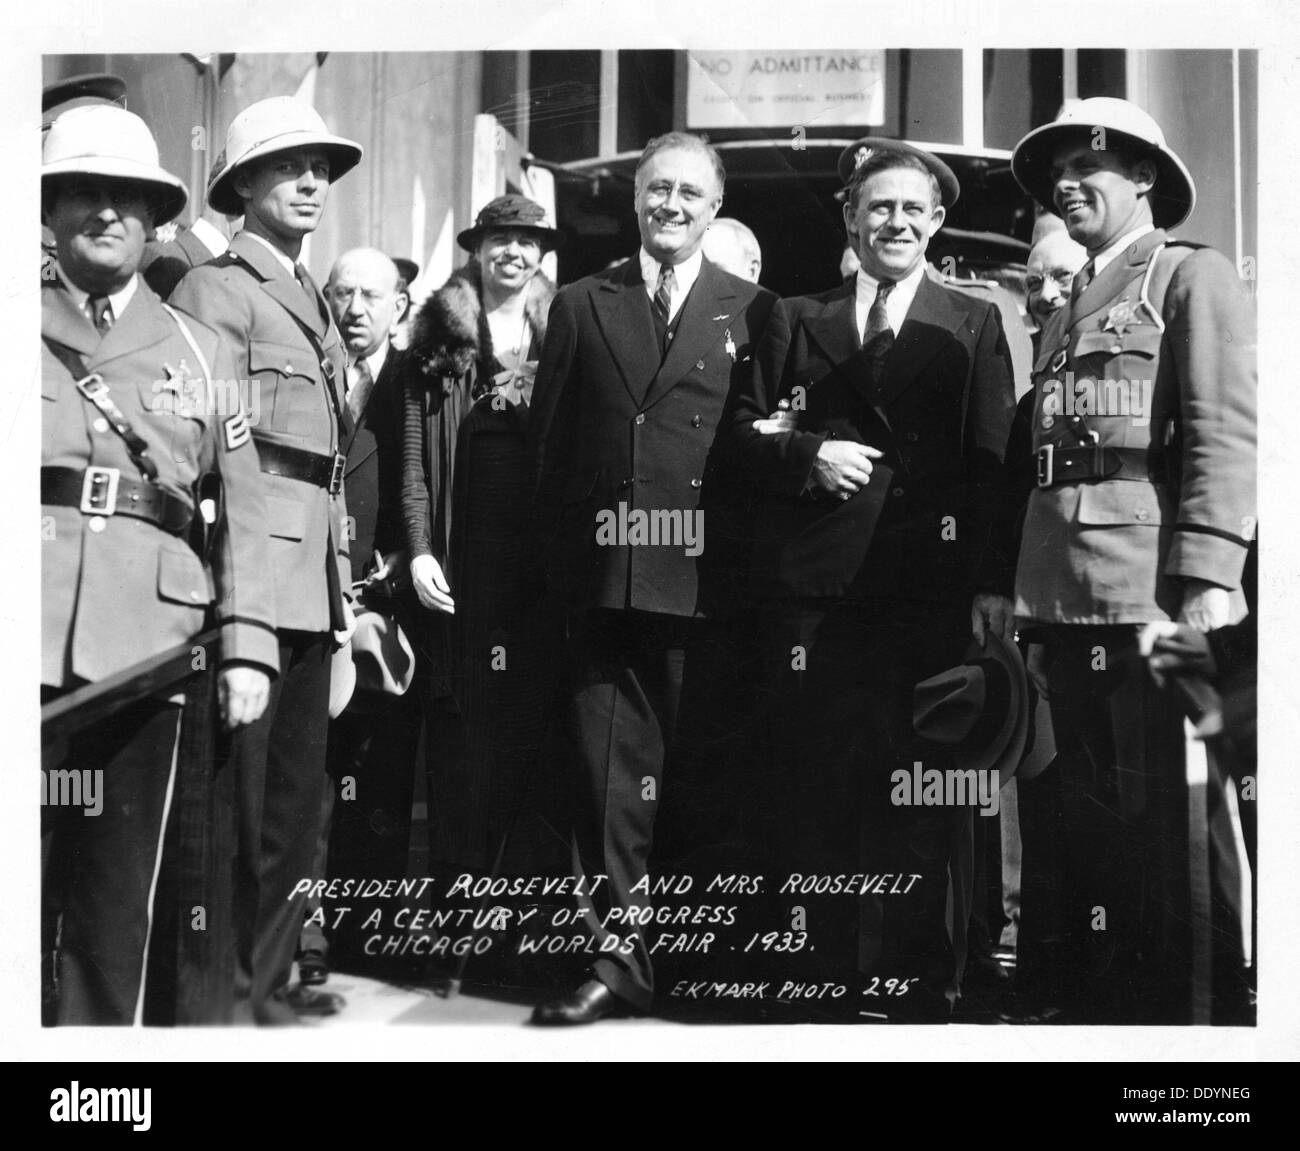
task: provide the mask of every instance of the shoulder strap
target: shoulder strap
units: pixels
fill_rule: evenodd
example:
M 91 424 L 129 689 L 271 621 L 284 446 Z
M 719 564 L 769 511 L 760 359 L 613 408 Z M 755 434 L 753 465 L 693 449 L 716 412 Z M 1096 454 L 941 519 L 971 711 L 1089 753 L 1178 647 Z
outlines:
M 338 426 L 340 445 L 350 436 L 354 430 L 351 418 L 346 406 L 339 403 L 333 365 L 314 331 L 289 309 L 285 308 L 286 312 L 301 330 L 315 354 L 320 365 L 330 403 L 335 415 Z
M 126 416 L 112 398 L 106 383 L 98 372 L 88 372 L 85 362 L 77 351 L 47 336 L 43 336 L 43 341 L 52 353 L 74 377 L 76 390 L 105 417 L 113 429 L 123 440 L 133 461 L 147 480 L 153 482 L 158 476 L 157 466 L 149 455 L 149 445 L 134 429 Z
M 1163 332 L 1165 325 L 1164 314 L 1166 297 L 1169 285 L 1177 268 L 1186 257 L 1203 245 L 1168 238 L 1153 251 L 1141 285 L 1139 294 L 1140 302 L 1146 309 L 1159 329 Z

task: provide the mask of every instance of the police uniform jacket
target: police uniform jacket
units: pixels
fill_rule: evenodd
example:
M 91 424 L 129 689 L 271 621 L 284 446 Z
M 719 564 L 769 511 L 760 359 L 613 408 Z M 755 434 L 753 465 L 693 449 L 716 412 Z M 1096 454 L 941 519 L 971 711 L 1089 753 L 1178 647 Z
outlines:
M 60 279 L 42 287 L 42 335 L 79 354 L 88 372 L 98 373 L 158 468 L 156 485 L 193 507 L 196 480 L 214 470 L 223 480 L 225 512 L 210 551 L 210 573 L 183 534 L 173 536 L 156 524 L 127 515 L 82 512 L 77 506 L 45 505 L 42 509 L 42 683 L 56 688 L 99 680 L 199 633 L 213 604 L 222 630 L 222 659 L 257 664 L 273 676 L 278 672 L 273 591 L 266 565 L 266 523 L 256 453 L 249 436 L 246 415 L 220 397 L 209 399 L 201 365 L 175 322 L 143 280 L 110 330 L 102 336 L 74 303 Z M 89 466 L 115 470 L 122 484 L 145 479 L 123 440 L 94 406 L 78 392 L 70 369 L 42 343 L 42 467 L 82 471 Z M 212 330 L 190 319 L 185 320 L 215 379 L 234 377 L 230 355 Z
M 728 273 L 703 258 L 699 275 L 675 319 L 675 332 L 663 356 L 638 258 L 560 289 L 553 305 L 533 396 L 540 476 L 539 498 L 548 584 L 569 608 L 625 608 L 682 616 L 709 613 L 701 598 L 699 560 L 709 555 L 712 526 L 705 516 L 701 556 L 687 555 L 685 546 L 629 544 L 634 537 L 617 526 L 620 503 L 631 513 L 678 513 L 678 522 L 700 510 L 710 455 L 729 391 L 748 371 L 752 350 L 776 298 L 770 292 Z M 604 544 L 597 542 L 598 517 L 604 512 Z
M 258 240 L 241 231 L 224 254 L 189 273 L 175 289 L 172 302 L 214 327 L 231 349 L 237 379 L 250 381 L 254 440 L 259 444 L 280 445 L 327 457 L 335 455 L 350 427 L 343 390 L 346 361 L 345 348 L 318 289 L 315 308 L 303 287 Z M 263 481 L 270 542 L 269 557 L 276 585 L 278 627 L 317 633 L 343 627 L 342 594 L 351 582 L 345 500 L 341 489 L 333 496 L 325 486 L 264 471 Z M 324 355 L 325 367 L 302 327 L 309 328 Z
M 748 472 L 756 495 L 753 577 L 756 594 L 771 598 L 894 598 L 939 604 L 967 603 L 976 591 L 1011 594 L 1013 513 L 1000 469 L 1014 411 L 1012 367 L 996 305 L 941 285 L 925 275 L 884 362 L 875 362 L 863 349 L 856 319 L 854 277 L 827 293 L 784 300 L 776 306 L 756 355 L 752 374 L 729 416 L 731 453 Z M 814 490 L 810 477 L 821 444 L 836 437 L 881 449 L 867 485 L 846 500 Z M 751 424 L 772 414 L 782 399 L 789 400 L 794 430 L 760 434 Z
M 1255 326 L 1252 306 L 1227 258 L 1210 249 L 1165 244 L 1166 234 L 1158 229 L 1138 239 L 1102 271 L 1044 330 L 1034 371 L 1033 447 L 1045 478 L 1049 446 L 1054 454 L 1053 485 L 1034 488 L 1029 497 L 1017 575 L 1017 614 L 1022 619 L 1069 624 L 1126 624 L 1177 617 L 1184 579 L 1197 578 L 1230 589 L 1233 621 L 1245 612 L 1240 578 L 1255 520 Z M 1079 445 L 1093 434 L 1108 466 L 1123 469 L 1110 477 L 1061 482 L 1060 451 Z

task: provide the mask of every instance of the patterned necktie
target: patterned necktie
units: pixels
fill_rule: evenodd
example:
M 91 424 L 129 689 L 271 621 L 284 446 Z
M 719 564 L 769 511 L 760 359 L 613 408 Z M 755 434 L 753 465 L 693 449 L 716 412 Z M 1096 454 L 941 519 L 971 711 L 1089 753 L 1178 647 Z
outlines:
M 355 364 L 352 384 L 349 390 L 347 400 L 349 411 L 354 421 L 359 421 L 362 413 L 365 408 L 373 388 L 374 380 L 367 360 L 361 359 Z
M 658 281 L 653 301 L 656 312 L 663 323 L 667 326 L 671 315 L 671 303 L 672 293 L 676 286 L 675 272 L 672 265 L 666 263 L 661 265 Z
M 887 304 L 888 298 L 897 282 L 883 279 L 878 284 L 877 292 L 869 311 L 863 337 L 863 347 L 866 351 L 872 374 L 873 383 L 879 383 L 884 363 L 894 345 L 894 335 L 888 319 Z
M 1091 258 L 1075 276 L 1072 284 L 1071 295 L 1071 304 L 1075 302 L 1092 281 L 1095 275 L 1095 264 Z
M 106 333 L 113 327 L 113 318 L 109 298 L 105 295 L 89 296 L 88 303 L 92 322 L 97 330 L 102 334 Z

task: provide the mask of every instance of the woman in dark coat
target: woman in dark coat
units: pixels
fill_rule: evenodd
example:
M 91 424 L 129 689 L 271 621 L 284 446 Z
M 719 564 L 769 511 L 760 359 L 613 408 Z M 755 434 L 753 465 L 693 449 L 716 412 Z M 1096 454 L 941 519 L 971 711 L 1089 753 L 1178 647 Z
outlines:
M 411 348 L 415 369 L 408 378 L 405 401 L 403 512 L 406 521 L 413 582 L 437 634 L 451 697 L 459 707 L 460 740 L 449 729 L 431 741 L 429 796 L 431 862 L 477 872 L 532 873 L 562 869 L 566 851 L 549 757 L 542 756 L 560 654 L 559 619 L 545 601 L 535 558 L 528 549 L 531 489 L 527 428 L 531 390 L 555 287 L 539 268 L 543 254 L 555 247 L 560 234 L 544 225 L 543 208 L 522 196 L 507 195 L 490 202 L 457 241 L 473 256 L 422 307 L 414 320 Z M 508 831 L 507 851 L 497 859 Z

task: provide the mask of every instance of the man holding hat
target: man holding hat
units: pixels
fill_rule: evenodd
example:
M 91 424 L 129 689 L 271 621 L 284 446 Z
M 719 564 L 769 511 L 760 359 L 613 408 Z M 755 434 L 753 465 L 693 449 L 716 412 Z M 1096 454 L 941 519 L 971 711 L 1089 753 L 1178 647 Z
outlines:
M 172 299 L 216 328 L 231 346 L 237 376 L 259 392 L 261 420 L 251 431 L 260 456 L 270 533 L 270 566 L 275 583 L 281 675 L 263 718 L 235 749 L 241 822 L 236 894 L 237 953 L 242 976 L 248 976 L 254 1017 L 261 1023 L 294 1022 L 294 1009 L 326 1013 L 338 1007 L 339 998 L 308 988 L 287 989 L 304 903 L 292 894 L 296 883 L 311 872 L 324 780 L 332 647 L 345 641 L 352 627 L 346 514 L 342 486 L 346 458 L 341 449 L 353 426 L 344 389 L 347 354 L 324 297 L 298 259 L 304 239 L 317 228 L 331 184 L 360 162 L 362 147 L 332 134 L 312 106 L 292 97 L 273 97 L 254 104 L 234 118 L 227 133 L 225 152 L 209 182 L 208 203 L 219 212 L 244 215 L 244 227 L 225 254 L 186 275 Z
M 188 196 L 181 181 L 159 167 L 156 143 L 142 119 L 118 107 L 101 104 L 66 111 L 49 130 L 43 144 L 42 213 L 55 241 L 55 275 L 42 284 L 42 700 L 46 703 L 85 684 L 102 680 L 199 633 L 212 606 L 222 633 L 219 697 L 227 730 L 258 721 L 278 671 L 273 593 L 266 575 L 266 517 L 246 412 L 215 385 L 236 378 L 229 352 L 211 329 L 164 306 L 138 275 L 148 232 L 181 212 Z M 171 699 L 150 697 L 73 736 L 58 768 L 97 782 L 97 808 L 44 807 L 50 839 L 44 904 L 60 909 L 57 1021 L 126 1024 L 143 1021 L 148 950 L 163 839 L 176 778 L 180 709 Z M 221 476 L 226 511 L 211 530 L 211 577 L 190 543 L 199 480 L 210 472 Z
M 771 736 L 781 872 L 877 872 L 918 876 L 906 894 L 804 901 L 811 952 L 803 958 L 823 976 L 913 980 L 908 997 L 880 1008 L 885 1015 L 906 1009 L 915 1018 L 942 1018 L 955 964 L 944 926 L 949 845 L 956 824 L 971 812 L 890 804 L 890 774 L 917 761 L 942 769 L 950 753 L 912 731 L 912 689 L 918 682 L 958 664 L 969 642 L 1011 635 L 1010 523 L 998 475 L 1014 407 L 1011 364 L 997 307 L 936 282 L 926 271 L 925 251 L 959 193 L 956 177 L 939 158 L 896 140 L 867 138 L 845 150 L 840 169 L 849 187 L 842 214 L 862 267 L 839 287 L 824 294 L 780 301 L 757 351 L 752 378 L 733 406 L 731 448 L 762 493 L 753 566 L 754 591 L 770 605 L 765 642 L 774 722 Z
M 1172 693 L 1158 689 L 1137 658 L 1137 636 L 1146 622 L 1174 620 L 1207 630 L 1238 621 L 1246 611 L 1240 577 L 1255 525 L 1255 322 L 1250 304 L 1229 261 L 1210 249 L 1175 241 L 1166 233 L 1189 217 L 1196 198 L 1192 178 L 1150 115 L 1128 101 L 1095 97 L 1072 106 L 1056 122 L 1032 130 L 1013 151 L 1012 170 L 1025 190 L 1063 218 L 1071 239 L 1087 249 L 1088 261 L 1074 279 L 1070 302 L 1045 324 L 1035 365 L 1033 437 L 1038 480 L 1028 502 L 1016 583 L 1016 614 L 1044 646 L 1031 650 L 1031 672 L 1049 687 L 1065 800 L 1073 936 L 1083 973 L 1074 1008 L 1097 1022 L 1189 1022 L 1192 941 L 1187 886 L 1188 820 L 1181 717 Z

